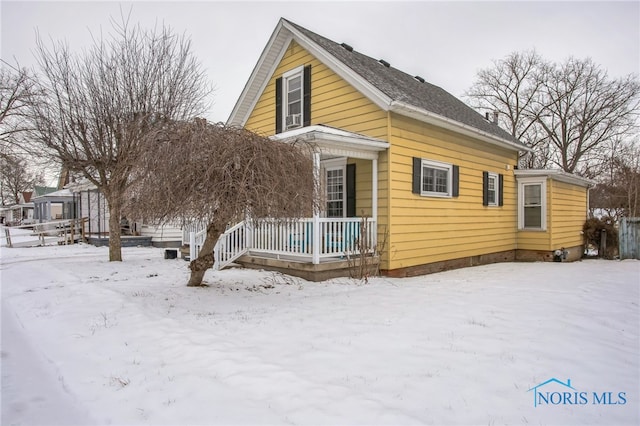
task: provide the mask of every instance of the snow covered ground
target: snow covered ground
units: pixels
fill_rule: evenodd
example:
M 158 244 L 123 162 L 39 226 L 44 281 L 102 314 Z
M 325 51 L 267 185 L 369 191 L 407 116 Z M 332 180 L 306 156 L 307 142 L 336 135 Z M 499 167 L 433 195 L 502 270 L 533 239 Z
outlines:
M 471 424 L 475 425 L 530 424 L 640 424 L 640 317 L 639 313 L 640 261 L 590 261 L 574 263 L 509 263 L 470 268 L 408 279 L 376 278 L 366 284 L 343 278 L 318 284 L 268 272 L 233 270 L 207 273 L 208 288 L 187 288 L 188 264 L 181 260 L 164 260 L 161 248 L 124 248 L 124 262 L 108 263 L 107 248 L 78 245 L 1 249 L 2 311 L 2 425 L 75 424 L 79 425 L 354 424 Z

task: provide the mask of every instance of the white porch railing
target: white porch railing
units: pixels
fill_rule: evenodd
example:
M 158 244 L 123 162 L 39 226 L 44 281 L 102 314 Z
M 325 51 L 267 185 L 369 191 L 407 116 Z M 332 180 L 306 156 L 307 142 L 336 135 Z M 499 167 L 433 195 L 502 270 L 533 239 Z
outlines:
M 265 254 L 278 257 L 286 256 L 317 264 L 322 258 L 340 258 L 359 255 L 363 249 L 365 253 L 373 253 L 375 249 L 377 228 L 374 220 L 359 218 L 304 218 L 297 220 L 275 220 L 243 221 L 223 232 L 214 249 L 214 269 L 218 270 L 223 268 L 245 253 Z M 198 232 L 190 232 L 191 260 L 196 258 L 206 236 L 205 230 Z
M 247 233 L 248 227 L 246 221 L 242 221 L 229 229 L 222 234 L 218 240 L 214 248 L 214 270 L 220 270 L 247 252 L 249 240 L 247 240 L 248 232 Z
M 375 238 L 376 228 L 375 223 L 372 219 L 352 218 L 317 218 L 318 236 L 316 241 L 315 226 L 316 221 L 312 218 L 305 218 L 294 221 L 270 220 L 259 221 L 253 224 L 250 251 L 304 257 L 312 257 L 316 252 L 319 257 L 338 257 L 359 254 L 362 247 L 366 252 L 372 252 L 375 246 Z
M 204 243 L 206 236 L 206 228 L 198 231 L 193 231 L 189 232 L 189 240 L 188 238 L 189 247 L 190 253 L 189 251 L 190 260 L 194 260 L 198 257 L 200 249 Z
M 190 244 L 191 236 L 191 232 L 200 233 L 205 232 L 206 228 L 206 223 L 199 221 L 193 221 L 182 225 L 183 236 L 182 237 L 182 245 Z

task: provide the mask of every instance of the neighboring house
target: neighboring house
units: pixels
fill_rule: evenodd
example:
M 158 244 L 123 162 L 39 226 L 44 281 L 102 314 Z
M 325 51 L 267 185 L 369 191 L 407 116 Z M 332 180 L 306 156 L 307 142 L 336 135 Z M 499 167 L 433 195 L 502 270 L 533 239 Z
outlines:
M 109 231 L 109 207 L 104 194 L 98 190 L 96 186 L 86 180 L 70 183 L 66 186 L 73 194 L 77 218 L 87 218 L 86 233 L 89 237 L 89 241 L 99 244 L 106 244 L 106 241 L 98 242 L 100 239 L 108 237 Z M 138 245 L 147 240 L 154 246 L 163 247 L 180 247 L 183 243 L 183 232 L 180 227 L 172 226 L 156 226 L 122 219 L 121 223 L 123 234 L 123 245 L 127 244 L 124 239 L 130 238 L 129 243 Z M 131 237 L 140 237 L 137 241 Z
M 77 218 L 86 218 L 85 233 L 90 236 L 100 237 L 108 235 L 109 221 L 109 210 L 104 195 L 91 183 L 83 179 L 82 181 L 72 182 L 66 186 L 73 194 Z
M 74 197 L 72 192 L 68 189 L 62 189 L 57 191 L 49 192 L 39 196 L 33 197 L 34 211 L 34 220 L 39 223 L 47 222 L 56 220 L 71 219 L 75 218 Z
M 35 186 L 33 191 L 26 191 L 19 193 L 19 203 L 4 207 L 2 215 L 5 216 L 5 223 L 12 225 L 26 225 L 34 223 L 36 221 L 35 217 L 34 204 L 33 199 L 40 196 L 56 191 L 56 187 Z
M 494 123 L 442 89 L 396 69 L 384 61 L 365 56 L 347 44 L 339 44 L 282 18 L 269 40 L 227 122 L 284 141 L 305 140 L 316 145 L 314 160 L 324 190 L 325 207 L 315 216 L 290 225 L 244 223 L 232 228 L 217 246 L 218 268 L 237 256 L 246 265 L 277 269 L 316 280 L 343 273 L 345 251 L 354 250 L 353 239 L 366 239 L 367 247 L 385 241 L 380 258 L 380 270 L 391 276 L 405 276 L 485 263 L 523 259 L 552 259 L 554 250 L 566 249 L 568 259 L 579 259 L 582 253 L 582 227 L 587 215 L 587 193 L 591 182 L 569 174 L 547 170 L 517 170 L 519 154 L 529 149 Z M 375 232 L 360 229 L 361 216 L 367 217 Z
M 20 193 L 18 203 L 8 207 L 7 217 L 5 218 L 5 222 L 9 224 L 20 225 L 26 225 L 34 222 L 34 205 L 31 199 L 34 193 L 33 191 L 25 191 Z

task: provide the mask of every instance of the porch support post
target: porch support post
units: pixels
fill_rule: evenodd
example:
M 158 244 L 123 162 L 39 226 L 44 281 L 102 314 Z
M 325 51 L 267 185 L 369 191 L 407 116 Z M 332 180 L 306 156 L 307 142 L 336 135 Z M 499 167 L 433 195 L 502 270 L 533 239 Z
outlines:
M 378 161 L 376 157 L 372 161 L 372 209 L 371 216 L 374 222 L 374 228 L 372 233 L 371 242 L 372 248 L 376 247 L 377 242 L 378 216 Z
M 252 249 L 253 247 L 253 223 L 249 217 L 245 218 L 245 229 L 244 233 L 245 241 L 245 248 L 248 249 Z
M 313 212 L 313 223 L 312 254 L 312 264 L 320 264 L 320 237 L 319 206 L 315 205 Z M 320 152 L 313 152 L 313 163 L 315 183 L 317 189 L 316 196 L 320 197 Z

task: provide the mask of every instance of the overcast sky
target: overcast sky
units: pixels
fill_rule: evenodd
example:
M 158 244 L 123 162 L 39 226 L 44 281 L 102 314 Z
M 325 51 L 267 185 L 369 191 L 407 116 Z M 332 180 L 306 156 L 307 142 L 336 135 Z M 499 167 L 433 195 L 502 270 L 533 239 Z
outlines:
M 132 20 L 147 26 L 164 22 L 178 32 L 184 32 L 191 37 L 194 51 L 216 88 L 209 120 L 225 122 L 279 19 L 283 17 L 337 42 L 345 42 L 364 54 L 390 62 L 392 66 L 413 75 L 419 75 L 459 97 L 473 83 L 477 70 L 491 66 L 492 60 L 502 58 L 509 53 L 534 48 L 546 59 L 561 61 L 570 56 L 581 58 L 589 57 L 608 70 L 610 77 L 620 77 L 631 73 L 640 74 L 640 2 L 526 2 L 522 1 L 500 2 L 391 2 L 222 2 L 212 1 L 190 2 L 39 2 L 2 0 L 0 4 L 1 22 L 1 55 L 4 60 L 16 59 L 23 65 L 32 65 L 36 29 L 44 37 L 66 40 L 73 49 L 83 48 L 90 40 L 90 33 L 109 32 L 109 16 L 120 16 L 120 6 L 127 12 L 132 6 Z

